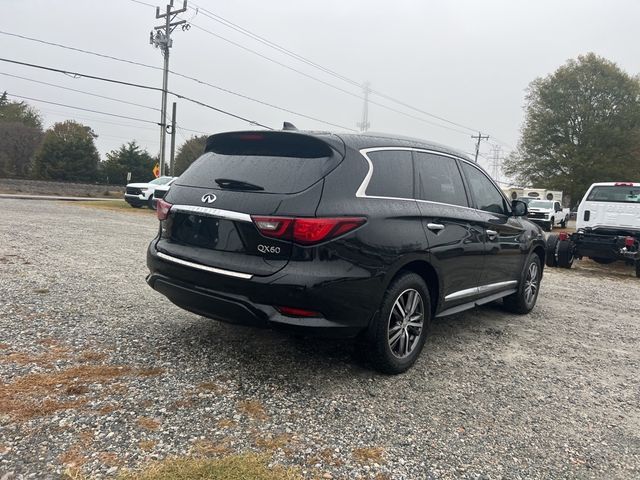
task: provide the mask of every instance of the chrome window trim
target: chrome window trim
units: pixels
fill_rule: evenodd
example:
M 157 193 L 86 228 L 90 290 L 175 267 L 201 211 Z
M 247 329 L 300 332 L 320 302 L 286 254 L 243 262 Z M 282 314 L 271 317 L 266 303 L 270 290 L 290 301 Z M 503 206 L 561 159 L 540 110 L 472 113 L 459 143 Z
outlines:
M 445 301 L 450 301 L 471 296 L 478 294 L 482 294 L 509 287 L 517 285 L 518 281 L 516 280 L 512 280 L 510 281 L 506 281 L 489 284 L 471 288 L 458 291 L 445 296 Z
M 373 173 L 373 164 L 367 154 L 378 151 L 412 151 L 437 155 L 471 163 L 460 157 L 435 150 L 431 150 L 411 147 L 372 147 L 359 150 L 360 154 L 364 157 L 368 164 L 368 171 L 363 181 L 356 192 L 356 197 L 361 198 L 367 198 L 406 201 L 416 202 L 447 206 L 472 210 L 475 211 L 479 210 L 472 207 L 412 198 L 392 197 L 367 195 L 366 191 Z
M 170 211 L 172 212 L 193 213 L 211 217 L 228 219 L 237 221 L 252 222 L 251 216 L 247 214 L 238 212 L 219 209 L 209 207 L 185 205 L 173 205 Z
M 161 252 L 157 252 L 157 256 L 167 261 L 172 262 L 184 266 L 204 271 L 242 279 L 251 279 L 254 275 L 239 272 L 231 271 L 223 269 L 212 267 L 188 261 L 165 254 Z

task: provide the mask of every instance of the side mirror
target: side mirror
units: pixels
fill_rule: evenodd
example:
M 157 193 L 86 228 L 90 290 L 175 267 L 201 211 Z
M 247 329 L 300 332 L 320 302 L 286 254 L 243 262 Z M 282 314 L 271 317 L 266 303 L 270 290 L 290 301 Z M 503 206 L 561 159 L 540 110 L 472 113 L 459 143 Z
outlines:
M 513 216 L 526 216 L 528 213 L 528 207 L 526 203 L 522 201 L 517 200 L 513 200 L 512 203 L 512 210 Z

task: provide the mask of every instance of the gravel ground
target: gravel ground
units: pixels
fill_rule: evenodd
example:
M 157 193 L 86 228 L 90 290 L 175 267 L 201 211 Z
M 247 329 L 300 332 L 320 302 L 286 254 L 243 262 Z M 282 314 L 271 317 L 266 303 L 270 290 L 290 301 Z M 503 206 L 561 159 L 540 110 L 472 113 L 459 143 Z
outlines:
M 545 274 L 538 305 L 529 316 L 512 316 L 495 305 L 436 321 L 420 361 L 407 374 L 391 377 L 373 373 L 357 356 L 351 343 L 297 338 L 283 334 L 221 324 L 178 309 L 146 285 L 145 248 L 158 226 L 149 212 L 113 212 L 55 202 L 0 200 L 0 478 L 58 478 L 68 466 L 79 465 L 94 479 L 171 455 L 267 451 L 277 463 L 300 466 L 304 472 L 331 478 L 417 479 L 422 478 L 640 478 L 640 324 L 640 284 L 627 266 L 601 267 L 585 260 L 572 270 L 549 269 Z

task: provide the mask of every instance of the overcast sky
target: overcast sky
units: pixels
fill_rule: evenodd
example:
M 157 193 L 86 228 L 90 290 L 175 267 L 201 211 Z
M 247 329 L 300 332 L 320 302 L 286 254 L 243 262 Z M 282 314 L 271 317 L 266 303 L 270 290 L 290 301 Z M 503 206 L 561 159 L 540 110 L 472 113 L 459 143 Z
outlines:
M 494 143 L 506 154 L 517 142 L 522 121 L 525 90 L 531 79 L 549 74 L 568 59 L 592 51 L 611 60 L 633 75 L 640 73 L 639 0 L 499 0 L 431 1 L 327 0 L 314 2 L 298 0 L 236 0 L 232 1 L 192 0 L 188 6 L 203 8 L 353 81 L 370 82 L 372 89 L 417 108 L 492 136 L 480 151 L 489 158 Z M 360 88 L 287 56 L 190 9 L 183 17 L 194 25 L 189 31 L 175 30 L 170 69 L 265 102 L 356 130 L 363 107 Z M 162 55 L 149 44 L 149 32 L 156 23 L 154 8 L 129 0 L 1 0 L 0 30 L 162 67 Z M 0 74 L 0 89 L 13 94 L 157 122 L 159 117 L 160 93 L 106 83 L 0 62 L 0 72 L 107 96 L 149 107 L 133 106 Z M 161 87 L 161 72 L 0 34 L 0 57 Z M 472 131 L 448 124 L 373 94 L 371 100 L 410 115 L 403 115 L 374 104 L 369 105 L 370 129 L 425 138 L 473 152 Z M 32 101 L 48 125 L 68 118 L 90 125 L 99 136 L 97 144 L 102 155 L 134 138 L 154 156 L 159 151 L 159 126 Z M 278 129 L 287 120 L 304 129 L 340 129 L 250 101 L 173 75 L 168 89 Z M 178 99 L 178 123 L 182 128 L 207 132 L 256 128 L 247 123 Z M 250 49 L 337 88 L 321 83 L 241 48 Z M 193 133 L 182 129 L 177 138 L 178 145 Z M 142 3 L 167 5 L 147 0 Z

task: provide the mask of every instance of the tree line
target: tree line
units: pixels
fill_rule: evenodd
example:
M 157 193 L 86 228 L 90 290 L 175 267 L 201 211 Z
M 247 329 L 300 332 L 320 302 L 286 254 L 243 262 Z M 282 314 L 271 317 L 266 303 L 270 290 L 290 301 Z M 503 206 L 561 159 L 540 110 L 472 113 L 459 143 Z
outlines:
M 45 131 L 43 127 L 42 117 L 36 109 L 25 102 L 14 102 L 9 100 L 5 91 L 0 97 L 0 177 L 40 179 L 59 181 L 68 181 L 122 185 L 127 183 L 127 174 L 131 172 L 131 182 L 142 182 L 151 180 L 153 176 L 152 169 L 159 159 L 140 146 L 133 140 L 106 154 L 106 159 L 101 159 L 95 144 L 96 135 L 92 128 L 73 120 L 68 120 L 56 123 Z M 180 146 L 176 155 L 175 174 L 179 175 L 203 152 L 207 136 L 191 136 Z

